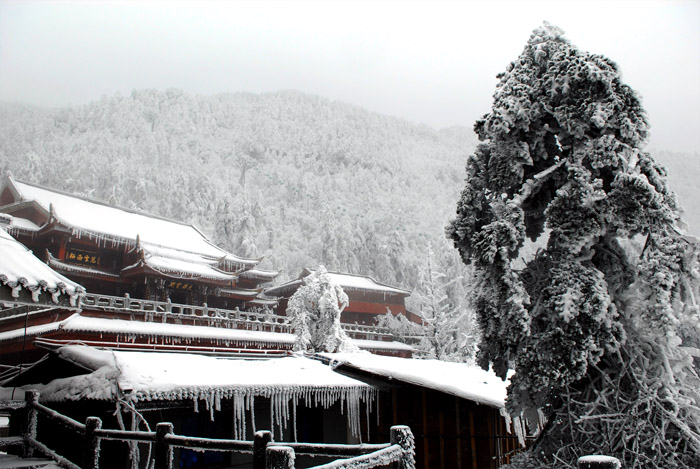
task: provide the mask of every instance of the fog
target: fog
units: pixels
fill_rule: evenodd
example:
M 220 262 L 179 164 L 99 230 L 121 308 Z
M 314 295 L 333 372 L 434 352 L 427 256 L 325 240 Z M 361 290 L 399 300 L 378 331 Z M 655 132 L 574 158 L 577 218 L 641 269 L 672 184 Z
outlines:
M 532 30 L 547 20 L 563 29 L 569 39 L 581 49 L 608 56 L 619 64 L 625 81 L 641 94 L 652 125 L 651 148 L 693 152 L 700 150 L 700 1 L 677 1 L 516 1 L 352 1 L 110 2 L 62 2 L 0 1 L 0 100 L 43 106 L 77 105 L 117 92 L 128 96 L 134 88 L 178 88 L 197 95 L 240 91 L 259 92 L 295 89 L 437 127 L 458 125 L 471 127 L 476 119 L 489 110 L 497 76 L 520 53 Z

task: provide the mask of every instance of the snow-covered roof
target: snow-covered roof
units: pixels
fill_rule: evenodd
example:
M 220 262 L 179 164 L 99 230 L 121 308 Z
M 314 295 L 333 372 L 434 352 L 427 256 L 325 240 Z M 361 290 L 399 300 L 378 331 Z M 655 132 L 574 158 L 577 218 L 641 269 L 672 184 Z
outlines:
M 222 399 L 233 399 L 235 425 L 234 438 L 240 439 L 245 433 L 245 412 L 254 413 L 253 396 L 270 398 L 271 421 L 279 427 L 288 426 L 294 414 L 290 408 L 303 400 L 306 406 L 322 406 L 326 408 L 338 401 L 345 407 L 353 433 L 359 434 L 361 400 L 368 403 L 374 400 L 377 389 L 365 383 L 334 372 L 332 368 L 319 361 L 299 356 L 258 360 L 227 359 L 193 354 L 150 352 L 106 351 L 84 346 L 64 346 L 57 350 L 58 355 L 71 362 L 95 370 L 88 374 L 56 379 L 46 384 L 24 385 L 22 389 L 37 389 L 41 394 L 42 402 L 75 401 L 87 399 L 106 400 L 125 399 L 135 403 L 154 400 L 168 400 L 193 403 L 196 412 L 201 400 L 214 418 L 214 409 L 218 410 Z M 10 392 L 9 388 L 0 389 L 0 399 Z
M 332 282 L 340 286 L 345 290 L 353 290 L 376 291 L 376 292 L 397 294 L 403 296 L 408 296 L 412 293 L 410 291 L 397 288 L 380 283 L 368 276 L 344 273 L 332 272 L 326 272 Z M 302 284 L 303 278 L 311 274 L 316 271 L 310 269 L 304 269 L 299 278 L 278 286 L 266 290 L 266 293 L 275 296 L 280 296 L 284 294 L 283 292 L 296 288 Z
M 12 296 L 18 299 L 20 290 L 24 288 L 32 292 L 32 300 L 37 302 L 42 291 L 52 294 L 52 302 L 57 303 L 61 294 L 68 295 L 73 306 L 78 298 L 85 292 L 83 287 L 56 272 L 33 255 L 31 251 L 17 241 L 4 230 L 0 229 L 0 283 L 12 288 Z
M 78 197 L 61 192 L 10 179 L 22 201 L 34 201 L 48 212 L 53 205 L 53 216 L 74 231 L 77 236 L 85 236 L 100 239 L 105 239 L 134 244 L 138 235 L 140 242 L 203 254 L 212 258 L 223 258 L 228 254 L 214 245 L 194 226 L 121 208 L 114 207 L 98 202 Z
M 10 229 L 21 229 L 27 231 L 38 231 L 40 227 L 30 220 L 24 218 L 12 216 L 8 215 L 11 219 Z
M 146 267 L 165 276 L 181 279 L 204 279 L 217 281 L 232 282 L 236 280 L 238 276 L 235 274 L 223 271 L 210 264 L 191 262 L 184 260 L 155 256 L 148 254 L 134 265 L 127 267 L 121 271 L 125 274 L 131 270 Z
M 89 317 L 76 315 L 65 320 L 61 328 L 67 332 L 100 332 L 117 334 L 129 336 L 158 338 L 165 337 L 189 340 L 198 338 L 218 341 L 225 344 L 239 344 L 270 343 L 291 348 L 295 338 L 292 334 L 285 333 L 254 331 L 213 327 L 151 322 L 134 321 Z
M 259 279 L 260 280 L 271 281 L 279 275 L 280 271 L 272 271 L 255 268 L 244 271 L 245 272 L 241 272 L 240 277 L 243 278 Z
M 365 383 L 334 372 L 331 368 L 318 361 L 298 356 L 260 360 L 227 359 L 194 354 L 146 352 L 106 351 L 84 346 L 76 345 L 59 348 L 58 354 L 69 361 L 93 369 L 92 373 L 69 378 L 57 379 L 45 385 L 25 386 L 39 389 L 43 401 L 65 401 L 85 399 L 111 400 L 117 397 L 118 388 L 134 401 L 167 400 L 207 401 L 207 407 L 214 407 L 214 400 L 239 396 L 262 396 L 267 397 L 282 395 L 288 399 L 303 397 L 329 402 L 353 394 L 372 395 L 376 390 Z
M 439 391 L 493 407 L 504 408 L 508 381 L 504 382 L 491 371 L 486 371 L 478 367 L 461 363 L 432 360 L 415 359 L 391 357 L 368 354 L 342 353 L 321 354 L 325 357 L 330 358 L 335 365 L 346 364 L 354 368 L 387 378 L 421 386 Z
M 107 277 L 117 279 L 120 277 L 119 275 L 92 267 L 88 267 L 75 264 L 65 263 L 55 258 L 51 253 L 47 251 L 47 263 L 49 267 L 65 272 L 69 272 L 83 276 L 96 277 Z
M 280 349 L 285 350 L 291 349 L 295 341 L 294 334 L 275 332 L 254 331 L 216 327 L 187 325 L 157 322 L 132 321 L 117 319 L 91 317 L 75 314 L 61 321 L 29 327 L 25 333 L 24 328 L 4 332 L 0 332 L 0 343 L 16 339 L 23 336 L 34 337 L 51 332 L 61 330 L 67 333 L 81 333 L 79 332 L 113 334 L 125 337 L 144 338 L 150 338 L 157 342 L 165 339 L 170 342 L 182 341 L 187 342 L 197 339 L 214 341 L 224 346 L 248 346 L 261 343 L 277 345 Z M 411 347 L 395 341 L 387 342 L 351 339 L 353 343 L 363 350 L 385 350 L 412 351 Z
M 379 283 L 372 278 L 368 276 L 334 272 L 327 272 L 332 282 L 340 286 L 345 290 L 355 289 L 356 290 L 373 290 L 383 292 L 395 293 L 408 296 L 411 292 Z M 307 269 L 309 273 L 313 273 L 315 270 Z

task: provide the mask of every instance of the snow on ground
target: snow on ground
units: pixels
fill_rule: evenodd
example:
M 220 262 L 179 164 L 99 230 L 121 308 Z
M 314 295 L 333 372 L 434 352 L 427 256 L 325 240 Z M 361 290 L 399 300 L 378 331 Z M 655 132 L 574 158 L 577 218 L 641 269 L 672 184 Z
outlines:
M 370 354 L 334 353 L 321 354 L 331 359 L 333 365 L 347 364 L 364 371 L 405 382 L 418 385 L 474 401 L 475 402 L 501 408 L 505 405 L 507 382 L 503 381 L 492 372 L 483 370 L 478 367 L 462 363 L 448 362 L 436 360 L 412 359 L 382 356 Z

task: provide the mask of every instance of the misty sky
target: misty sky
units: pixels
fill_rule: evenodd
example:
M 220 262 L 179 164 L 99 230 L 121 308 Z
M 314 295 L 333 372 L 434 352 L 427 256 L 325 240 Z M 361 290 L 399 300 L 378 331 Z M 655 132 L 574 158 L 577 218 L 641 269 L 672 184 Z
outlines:
M 652 125 L 651 148 L 700 152 L 700 0 L 516 1 L 335 1 L 123 2 L 0 1 L 0 100 L 44 106 L 76 105 L 115 94 L 129 95 L 134 88 L 178 88 L 197 95 L 240 91 L 261 92 L 293 89 L 351 103 L 371 110 L 438 127 L 457 125 L 472 127 L 474 120 L 489 111 L 497 75 L 520 53 L 532 30 L 546 20 L 564 29 L 568 38 L 579 48 L 608 56 L 619 64 L 625 81 L 641 94 Z

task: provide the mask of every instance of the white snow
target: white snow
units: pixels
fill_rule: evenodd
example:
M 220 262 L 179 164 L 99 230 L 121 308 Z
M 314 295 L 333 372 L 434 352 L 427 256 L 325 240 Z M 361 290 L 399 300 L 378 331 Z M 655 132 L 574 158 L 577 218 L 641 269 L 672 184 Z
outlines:
M 48 259 L 47 263 L 50 267 L 65 271 L 85 274 L 89 274 L 95 276 L 104 276 L 114 278 L 120 278 L 119 275 L 109 272 L 89 267 L 73 264 L 66 263 L 62 262 L 49 253 L 48 254 Z
M 33 301 L 38 301 L 40 292 L 45 291 L 52 294 L 52 300 L 57 304 L 60 294 L 67 294 L 70 298 L 73 305 L 79 296 L 85 292 L 84 288 L 53 270 L 36 257 L 25 247 L 6 232 L 0 228 L 0 283 L 12 287 L 12 297 L 19 297 L 19 291 L 23 288 L 31 291 Z
M 499 408 L 504 408 L 508 381 L 503 381 L 490 371 L 485 371 L 478 367 L 460 363 L 431 360 L 400 358 L 365 354 L 339 353 L 333 354 L 321 354 L 332 360 L 336 365 L 347 364 L 362 370 L 392 379 L 398 380 L 432 389 L 479 403 Z
M 237 275 L 225 272 L 210 265 L 191 262 L 183 260 L 147 255 L 144 259 L 144 264 L 161 273 L 171 277 L 175 276 L 179 278 L 202 278 L 214 280 L 229 281 L 236 281 Z
M 212 258 L 223 258 L 228 254 L 210 243 L 202 233 L 193 226 L 177 222 L 113 207 L 16 181 L 13 181 L 23 200 L 34 200 L 48 212 L 53 204 L 54 216 L 73 230 L 76 236 L 84 236 L 101 240 L 123 242 L 134 245 L 138 234 L 141 242 L 202 254 Z
M 59 353 L 73 362 L 97 369 L 90 374 L 55 380 L 47 384 L 23 386 L 23 389 L 38 389 L 44 402 L 88 399 L 113 400 L 124 398 L 134 402 L 156 400 L 192 401 L 196 412 L 199 407 L 199 401 L 203 401 L 213 421 L 215 410 L 221 409 L 221 399 L 232 399 L 234 407 L 234 438 L 239 439 L 245 435 L 245 426 L 247 413 L 252 416 L 254 411 L 253 397 L 266 397 L 271 399 L 271 424 L 281 432 L 291 424 L 295 426 L 296 407 L 303 400 L 305 405 L 328 407 L 339 401 L 347 414 L 351 430 L 355 435 L 359 435 L 360 423 L 360 400 L 370 405 L 375 399 L 377 390 L 369 385 L 334 372 L 330 367 L 318 361 L 299 356 L 260 360 L 227 359 L 193 354 L 180 354 L 153 352 L 105 351 L 78 345 L 59 348 Z M 5 389 L 0 394 L 3 399 L 10 389 Z
M 75 314 L 61 321 L 28 327 L 26 333 L 26 337 L 34 337 L 50 332 L 61 330 L 67 333 L 74 332 L 86 332 L 98 334 L 116 334 L 122 341 L 137 338 L 148 338 L 149 342 L 160 343 L 164 340 L 173 343 L 189 343 L 194 340 L 199 339 L 210 340 L 224 346 L 248 346 L 260 343 L 277 345 L 280 349 L 287 350 L 291 349 L 294 343 L 294 335 L 289 333 L 254 331 L 203 326 L 185 325 L 168 323 L 133 321 L 103 318 L 87 317 L 79 314 Z M 351 339 L 353 343 L 361 349 L 376 350 L 408 351 L 412 350 L 410 346 L 397 342 L 386 342 Z M 23 328 L 17 329 L 0 333 L 0 343 L 24 336 L 26 332 Z
M 18 217 L 12 217 L 12 220 L 10 228 L 11 229 L 17 228 L 29 231 L 38 231 L 40 227 L 33 222 L 27 219 Z
M 0 332 L 0 343 L 22 337 L 26 335 L 28 337 L 33 337 L 50 332 L 52 332 L 60 329 L 61 325 L 70 318 L 60 322 L 55 322 L 39 325 L 27 327 L 25 332 L 25 328 L 20 328 L 3 332 Z
M 350 339 L 352 343 L 362 349 L 367 350 L 385 350 L 400 351 L 413 352 L 414 348 L 411 346 L 400 342 L 394 341 L 382 341 L 370 340 L 354 339 Z
M 612 467 L 621 468 L 621 463 L 617 458 L 609 456 L 601 455 L 590 455 L 586 456 L 583 456 L 578 459 L 577 463 L 594 463 L 600 464 L 602 463 L 606 463 Z
M 67 332 L 86 332 L 109 333 L 128 336 L 149 337 L 155 338 L 166 337 L 184 341 L 200 338 L 220 341 L 224 343 L 253 343 L 260 342 L 287 345 L 289 349 L 294 342 L 293 334 L 242 330 L 202 326 L 136 321 L 89 317 L 75 315 L 63 321 L 61 328 Z
M 328 272 L 331 282 L 340 286 L 344 289 L 367 290 L 373 290 L 385 292 L 397 293 L 406 295 L 410 294 L 410 292 L 385 285 L 379 283 L 370 277 L 342 273 Z

